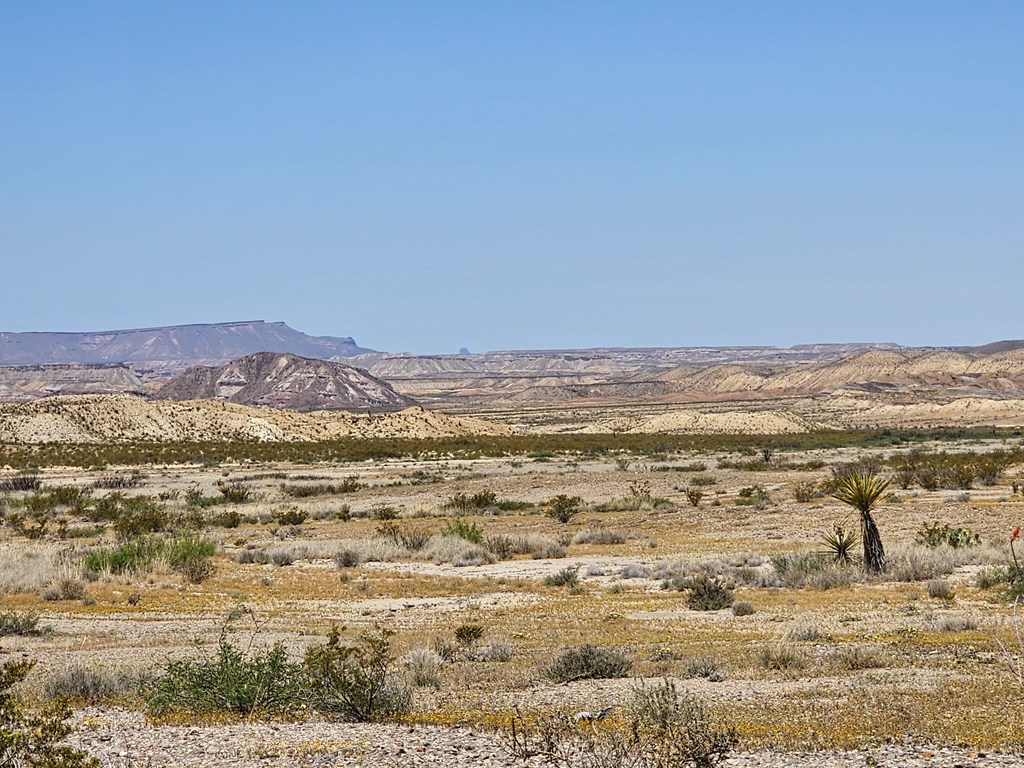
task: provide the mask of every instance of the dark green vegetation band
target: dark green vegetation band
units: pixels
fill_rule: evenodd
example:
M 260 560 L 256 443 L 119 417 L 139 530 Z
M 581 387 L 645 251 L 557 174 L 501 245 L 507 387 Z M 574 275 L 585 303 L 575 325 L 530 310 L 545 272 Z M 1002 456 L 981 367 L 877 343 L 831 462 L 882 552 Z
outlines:
M 622 452 L 652 455 L 683 451 L 754 451 L 765 449 L 792 451 L 847 447 L 875 448 L 922 442 L 1018 438 L 1024 435 L 1022 428 L 920 429 L 916 430 L 841 430 L 781 435 L 552 434 L 460 437 L 423 439 L 403 438 L 351 439 L 317 442 L 218 442 L 99 444 L 0 445 L 0 465 L 20 469 L 53 466 L 89 467 L 111 465 L 206 463 L 247 460 L 259 462 L 343 462 L 393 458 L 439 459 L 520 456 L 541 459 L 562 455 L 598 455 Z

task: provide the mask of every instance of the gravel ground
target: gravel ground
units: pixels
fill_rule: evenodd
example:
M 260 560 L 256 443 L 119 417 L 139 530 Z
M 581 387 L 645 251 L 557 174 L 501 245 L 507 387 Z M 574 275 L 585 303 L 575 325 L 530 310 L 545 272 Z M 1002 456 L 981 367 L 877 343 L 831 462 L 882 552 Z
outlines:
M 456 727 L 443 728 L 315 722 L 294 724 L 258 723 L 202 726 L 151 726 L 138 712 L 92 709 L 79 712 L 76 745 L 98 757 L 104 768 L 323 768 L 341 766 L 356 768 L 389 768 L 439 766 L 456 768 L 524 766 L 510 759 L 492 734 Z M 904 768 L 967 768 L 977 766 L 1024 766 L 1024 756 L 1006 753 L 981 753 L 962 749 L 930 748 L 917 745 L 890 745 L 869 750 L 832 753 L 789 753 L 759 752 L 735 754 L 722 764 L 734 768 L 861 768 L 872 765 Z M 525 764 L 531 768 L 545 764 L 539 758 Z

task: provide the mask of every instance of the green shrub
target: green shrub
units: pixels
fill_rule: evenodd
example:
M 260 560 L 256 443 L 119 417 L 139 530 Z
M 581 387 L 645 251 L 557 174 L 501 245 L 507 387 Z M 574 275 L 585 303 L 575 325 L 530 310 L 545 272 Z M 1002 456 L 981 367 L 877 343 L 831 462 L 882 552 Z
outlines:
M 285 507 L 275 511 L 272 516 L 278 524 L 288 526 L 299 526 L 307 520 L 308 514 L 297 507 Z
M 115 547 L 101 547 L 87 552 L 83 558 L 82 564 L 86 570 L 96 573 L 109 572 L 113 574 L 141 573 L 148 572 L 152 567 L 154 561 L 163 551 L 164 546 L 163 541 L 154 537 L 140 537 L 122 543 Z
M 582 500 L 579 496 L 569 496 L 565 494 L 559 494 L 548 501 L 545 505 L 549 516 L 561 523 L 568 523 L 575 516 L 579 513 Z
M 695 507 L 699 506 L 701 500 L 704 496 L 704 494 L 699 488 L 687 488 L 685 492 L 686 497 L 691 506 Z
M 411 695 L 395 673 L 394 667 L 395 659 L 391 647 L 393 631 L 379 627 L 373 632 L 360 635 L 356 644 L 343 645 L 338 627 L 332 627 L 325 644 L 307 649 L 302 667 L 309 687 L 311 702 L 315 709 L 325 714 L 337 715 L 355 722 L 371 722 L 391 719 L 407 711 L 411 704 Z
M 484 490 L 471 495 L 463 493 L 458 493 L 451 496 L 444 506 L 448 509 L 453 509 L 459 512 L 465 513 L 469 513 L 499 506 L 499 501 L 497 495 L 492 491 L 488 490 Z
M 304 701 L 300 666 L 289 661 L 283 644 L 278 643 L 266 650 L 252 652 L 248 655 L 230 642 L 225 631 L 221 635 L 217 651 L 213 656 L 203 659 L 184 659 L 169 662 L 160 676 L 142 683 L 141 694 L 150 713 L 158 716 L 178 712 L 196 715 L 209 715 L 218 713 L 255 714 L 274 717 L 287 717 L 297 712 Z
M 689 485 L 693 486 L 702 487 L 716 485 L 718 481 L 714 476 L 706 475 L 700 475 L 690 478 Z
M 37 768 L 99 768 L 99 761 L 62 742 L 72 733 L 72 727 L 67 723 L 72 713 L 65 701 L 56 701 L 34 711 L 28 709 L 14 690 L 15 686 L 22 682 L 35 664 L 35 660 L 21 660 L 4 663 L 0 668 L 0 765 L 12 768 L 28 767 Z
M 174 538 L 164 548 L 164 555 L 172 569 L 182 574 L 189 582 L 198 584 L 210 577 L 215 570 L 211 559 L 216 551 L 216 545 L 214 541 L 197 535 L 187 535 Z
M 221 483 L 216 487 L 227 503 L 244 503 L 251 500 L 253 497 L 252 489 L 247 485 L 240 483 Z
M 545 586 L 555 586 L 559 587 L 563 586 L 572 587 L 579 585 L 578 567 L 566 567 L 554 574 L 549 574 L 542 579 Z
M 336 484 L 321 483 L 317 484 L 281 484 L 281 491 L 292 498 L 305 498 L 353 493 L 364 487 L 357 479 L 349 477 Z
M 714 577 L 704 574 L 684 581 L 679 585 L 684 589 L 688 589 L 687 604 L 691 610 L 708 611 L 718 610 L 730 607 L 733 603 L 734 597 L 732 589 Z
M 469 523 L 459 518 L 453 518 L 448 521 L 442 533 L 443 536 L 450 536 L 460 538 L 475 544 L 482 544 L 484 538 L 483 533 L 475 523 Z
M 633 663 L 616 651 L 588 644 L 567 648 L 554 657 L 544 671 L 546 676 L 556 682 L 562 683 L 586 679 L 604 679 L 625 677 Z
M 21 636 L 38 636 L 44 634 L 48 629 L 39 626 L 39 614 L 35 612 L 29 612 L 23 613 L 15 611 L 7 611 L 0 614 L 0 636 L 16 635 Z

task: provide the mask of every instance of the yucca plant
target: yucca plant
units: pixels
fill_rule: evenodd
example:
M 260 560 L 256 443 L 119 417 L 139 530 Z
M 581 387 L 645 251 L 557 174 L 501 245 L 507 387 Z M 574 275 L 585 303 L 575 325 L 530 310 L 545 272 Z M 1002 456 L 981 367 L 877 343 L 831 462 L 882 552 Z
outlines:
M 837 478 L 832 496 L 838 500 L 855 508 L 860 514 L 864 563 L 866 570 L 876 573 L 883 571 L 885 567 L 885 556 L 883 544 L 876 524 L 872 515 L 872 511 L 890 484 L 890 480 L 881 478 L 871 473 L 852 471 Z
M 843 565 L 849 565 L 852 561 L 852 555 L 855 544 L 854 534 L 848 531 L 841 525 L 835 524 L 832 532 L 825 534 L 822 540 L 834 562 Z

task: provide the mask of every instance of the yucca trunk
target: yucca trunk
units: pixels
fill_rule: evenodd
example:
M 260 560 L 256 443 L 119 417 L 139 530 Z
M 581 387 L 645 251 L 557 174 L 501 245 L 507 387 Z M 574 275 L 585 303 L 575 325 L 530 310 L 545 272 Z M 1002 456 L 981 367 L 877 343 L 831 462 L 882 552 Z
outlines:
M 871 514 L 869 511 L 861 511 L 862 542 L 865 568 L 870 572 L 879 573 L 885 569 L 885 554 L 880 534 Z

